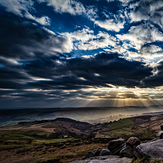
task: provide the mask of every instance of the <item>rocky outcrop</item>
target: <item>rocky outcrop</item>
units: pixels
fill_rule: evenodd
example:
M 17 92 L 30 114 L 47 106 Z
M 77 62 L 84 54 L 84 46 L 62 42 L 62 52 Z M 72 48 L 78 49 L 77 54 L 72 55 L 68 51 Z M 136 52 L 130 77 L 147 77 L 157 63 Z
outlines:
M 141 142 L 140 142 L 139 138 L 135 137 L 131 137 L 127 140 L 126 145 L 132 147 L 133 148 L 137 146 L 138 144 L 139 146 Z
M 101 155 L 100 154 L 100 150 L 96 149 L 93 150 L 87 153 L 86 157 L 84 159 L 90 158 L 93 157 Z
M 110 156 L 97 157 L 84 160 L 70 162 L 73 163 L 131 163 L 132 159 L 124 157 L 122 158 L 120 158 L 117 156 L 110 155 Z
M 120 152 L 121 155 L 126 155 L 130 157 L 135 157 L 133 156 L 138 157 L 138 155 L 135 151 L 136 146 L 140 145 L 141 142 L 140 142 L 139 138 L 135 137 L 130 137 L 127 141 L 125 146 L 124 146 Z
M 118 155 L 122 149 L 125 144 L 125 140 L 121 138 L 119 139 L 110 141 L 108 144 L 107 148 L 110 150 L 111 154 L 116 155 Z
M 108 149 L 102 149 L 100 153 L 100 156 L 103 156 L 110 155 L 110 150 Z
M 152 141 L 145 143 L 143 143 L 136 147 L 136 151 L 143 157 L 149 158 L 162 159 L 163 159 L 163 139 L 159 139 L 159 140 Z
M 160 125 L 162 132 L 163 130 L 163 124 Z
M 156 159 L 163 160 L 163 131 L 160 131 L 157 135 L 158 138 L 154 139 L 151 141 L 147 141 L 141 144 L 141 141 L 136 137 L 130 137 L 126 142 L 125 140 L 121 138 L 114 140 L 112 140 L 108 143 L 107 148 L 108 149 L 103 149 L 101 150 L 95 149 L 88 153 L 84 159 L 85 160 L 71 162 L 74 163 L 130 163 L 132 159 L 129 158 L 142 158 L 148 161 L 149 162 Z M 161 126 L 161 129 L 163 129 L 163 123 Z M 117 155 L 119 155 L 123 158 L 118 158 L 120 157 Z
M 157 133 L 156 136 L 161 139 L 163 139 L 163 131 L 161 131 Z

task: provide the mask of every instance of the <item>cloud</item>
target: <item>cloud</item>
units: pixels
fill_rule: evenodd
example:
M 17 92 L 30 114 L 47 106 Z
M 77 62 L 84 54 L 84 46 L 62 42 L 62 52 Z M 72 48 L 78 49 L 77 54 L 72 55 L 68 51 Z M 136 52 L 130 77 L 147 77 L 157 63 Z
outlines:
M 3 68 L 0 68 L 1 78 L 1 83 L 0 88 L 11 89 L 9 88 L 19 89 L 23 89 L 50 90 L 54 89 L 69 90 L 78 90 L 83 88 L 102 87 L 110 87 L 109 84 L 117 86 L 135 87 L 140 85 L 140 81 L 149 76 L 152 75 L 152 68 L 146 67 L 141 62 L 133 61 L 131 62 L 119 57 L 117 54 L 100 53 L 96 55 L 88 57 L 84 57 L 67 59 L 63 59 L 48 57 L 39 58 L 34 60 L 25 61 L 21 61 L 19 65 L 9 65 Z
M 144 20 L 148 20 L 150 17 L 150 7 L 149 3 L 150 5 L 149 1 L 143 0 L 138 1 L 140 2 L 135 3 L 135 5 L 132 5 L 132 10 L 129 14 L 129 16 L 131 20 L 131 22 L 135 22 Z
M 36 88 L 41 89 L 48 89 L 46 88 L 53 89 L 77 89 L 95 87 L 108 87 L 108 84 L 114 84 L 112 85 L 131 87 L 139 86 L 141 81 L 147 76 L 152 75 L 152 68 L 146 67 L 140 62 L 133 61 L 131 62 L 119 57 L 117 54 L 111 54 L 101 53 L 94 56 L 86 57 L 74 58 L 62 60 L 58 63 L 58 60 L 51 60 L 47 59 L 37 60 L 24 65 L 23 67 L 30 76 L 36 76 L 40 78 L 50 78 L 52 81 L 39 81 L 31 82 L 30 85 Z
M 102 28 L 112 31 L 114 31 L 119 32 L 120 30 L 120 29 L 124 28 L 124 24 L 125 23 L 116 21 L 113 19 L 107 19 L 109 20 L 100 21 L 102 20 L 95 21 L 95 25 L 96 24 Z
M 95 35 L 94 31 L 89 29 L 90 28 L 83 28 L 82 30 L 78 30 L 71 33 L 61 33 L 61 35 L 66 36 L 69 41 L 73 47 L 72 49 L 79 50 L 86 50 L 84 51 L 91 50 L 95 50 L 101 48 L 108 48 L 106 47 L 110 46 L 114 47 L 116 44 L 116 38 L 112 36 L 105 32 L 100 31 L 100 32 Z
M 2 11 L 0 15 L 0 48 L 0 95 L 4 104 L 10 99 L 14 105 L 23 103 L 25 98 L 31 105 L 44 99 L 45 101 L 44 105 L 49 103 L 66 104 L 65 100 L 73 102 L 76 100 L 95 99 L 123 99 L 128 98 L 135 99 L 139 98 L 139 93 L 143 99 L 162 97 L 160 91 L 158 94 L 154 92 L 156 86 L 162 86 L 163 72 L 162 54 L 163 34 L 162 28 L 163 26 L 163 11 L 162 9 L 163 5 L 161 0 L 141 0 L 137 1 L 131 0 L 108 0 L 100 1 L 72 0 L 39 0 L 35 1 L 31 0 L 27 1 L 23 0 L 8 0 L 4 1 L 0 0 L 0 3 Z M 119 89 L 119 87 L 123 88 L 128 87 L 128 89 Z M 147 87 L 151 87 L 148 93 Z
M 4 39 L 2 40 L 1 38 L 0 45 L 1 56 L 7 57 L 24 58 L 30 58 L 36 57 L 34 56 L 38 54 L 41 55 L 53 55 L 57 56 L 61 54 L 62 53 L 68 53 L 71 51 L 71 47 L 69 46 L 68 41 L 67 39 L 47 30 L 46 29 L 41 27 L 36 24 L 27 21 L 19 18 L 15 18 L 14 16 L 1 16 L 1 20 L 0 25 L 1 26 L 0 37 Z
M 149 55 L 147 56 L 160 54 L 162 53 L 162 48 L 158 46 L 154 45 L 147 45 L 149 44 L 146 45 L 141 47 L 140 52 L 142 55 Z
M 29 1 L 23 0 L 0 0 L 0 5 L 4 7 L 5 7 L 6 11 L 12 13 L 21 17 L 25 17 L 25 18 L 33 20 L 41 24 L 42 25 L 50 25 L 50 18 L 46 16 L 39 17 L 39 18 L 34 16 L 33 14 L 32 16 L 32 12 L 35 12 L 34 3 L 32 0 L 27 0 Z
M 39 4 L 40 3 L 46 2 L 48 6 L 52 6 L 55 11 L 61 13 L 69 13 L 73 15 L 81 15 L 86 12 L 86 11 L 82 3 L 79 2 L 74 0 L 54 0 L 56 1 L 52 0 L 38 0 Z
M 161 49 L 163 48 L 159 47 L 158 45 L 156 50 L 156 46 L 149 44 L 153 44 L 158 41 L 163 41 L 163 35 L 161 31 L 160 31 L 155 27 L 151 25 L 147 24 L 139 24 L 141 25 L 133 26 L 129 29 L 128 33 L 122 35 L 118 34 L 117 37 L 123 42 L 122 46 L 125 51 L 128 52 L 129 48 L 130 47 L 134 48 L 137 50 L 137 54 L 140 54 L 144 56 L 144 58 L 149 51 L 149 56 L 150 54 L 154 55 L 156 54 L 157 56 L 157 53 L 162 51 Z M 146 48 L 144 47 L 149 47 L 149 49 Z
M 25 14 L 28 14 L 26 15 L 30 14 L 28 10 L 34 10 L 33 5 L 33 1 L 31 0 L 27 1 L 23 0 L 7 0 L 3 1 L 5 0 L 0 0 L 0 5 L 4 6 L 8 12 L 14 13 L 16 15 L 23 17 L 23 12 L 25 12 Z
M 50 57 L 45 57 L 27 61 L 21 61 L 21 65 L 12 65 L 8 64 L 6 68 L 0 68 L 1 81 L 0 82 L 0 97 L 3 102 L 3 106 L 7 106 L 6 100 L 10 100 L 14 106 L 21 106 L 24 102 L 24 97 L 27 103 L 26 106 L 33 106 L 37 101 L 38 105 L 36 106 L 49 106 L 55 103 L 55 106 L 67 106 L 66 100 L 68 100 L 70 104 L 74 100 L 76 104 L 72 105 L 77 105 L 79 101 L 77 100 L 82 100 L 86 102 L 87 100 L 114 99 L 122 99 L 131 98 L 136 99 L 138 98 L 136 94 L 132 92 L 132 90 L 135 90 L 135 86 L 140 86 L 141 80 L 152 75 L 152 68 L 146 67 L 143 63 L 135 61 L 128 61 L 121 57 L 117 54 L 100 53 L 93 56 L 64 59 L 59 59 Z M 127 89 L 123 89 L 118 91 L 118 86 L 122 86 L 131 87 L 131 92 Z M 40 105 L 40 100 L 42 101 Z
M 27 18 L 30 19 L 34 20 L 40 24 L 46 26 L 50 25 L 51 21 L 49 17 L 45 16 L 43 16 L 39 18 L 35 17 L 31 15 L 26 15 Z
M 130 13 L 129 14 L 130 17 L 132 22 L 135 22 L 144 20 L 148 21 L 146 20 L 154 20 L 155 22 L 154 17 L 155 17 L 157 12 L 159 12 L 159 10 L 162 10 L 163 4 L 162 0 L 154 0 L 156 1 L 150 0 L 141 0 L 137 2 L 132 4 L 131 6 L 130 4 L 130 9 L 132 9 Z
M 148 87 L 153 87 L 162 86 L 163 76 L 163 61 L 159 61 L 161 62 L 158 62 L 156 66 L 154 68 L 153 75 L 152 75 L 148 77 L 143 80 L 143 86 Z

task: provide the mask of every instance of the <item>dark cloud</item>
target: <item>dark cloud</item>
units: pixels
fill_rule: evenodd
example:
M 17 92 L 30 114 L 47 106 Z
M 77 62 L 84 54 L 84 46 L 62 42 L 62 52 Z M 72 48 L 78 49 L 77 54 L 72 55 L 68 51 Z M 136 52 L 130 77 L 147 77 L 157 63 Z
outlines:
M 58 36 L 49 32 L 44 28 L 37 24 L 31 21 L 26 20 L 12 15 L 7 14 L 5 15 L 0 15 L 0 37 L 4 38 L 0 40 L 0 55 L 5 57 L 20 58 L 22 59 L 35 57 L 35 54 L 52 55 L 59 55 L 59 52 L 64 52 L 66 51 L 66 47 L 64 47 L 66 42 L 66 39 L 60 36 Z
M 155 65 L 161 57 L 157 57 L 157 61 L 154 57 L 162 54 L 163 29 L 162 31 L 163 24 L 162 20 L 163 12 L 162 0 L 151 1 L 153 0 L 110 0 L 85 0 L 71 1 L 71 3 L 53 2 L 48 0 L 40 1 L 36 1 L 30 0 L 30 3 L 23 1 L 19 1 L 9 4 L 0 2 L 1 7 L 0 16 L 0 89 L 0 96 L 5 106 L 10 99 L 14 105 L 21 104 L 25 101 L 33 104 L 40 101 L 39 106 L 44 105 L 50 101 L 51 105 L 55 101 L 58 105 L 65 101 L 80 99 L 92 99 L 93 97 L 103 99 L 139 99 L 138 95 L 131 91 L 113 91 L 111 89 L 123 86 L 132 89 L 136 87 L 146 88 L 149 87 L 162 86 L 163 72 L 163 64 L 162 60 L 156 67 L 149 67 L 146 63 L 155 62 Z M 93 89 L 100 88 L 109 89 L 112 91 L 87 91 Z M 148 93 L 141 93 L 143 98 L 148 98 Z M 160 94 L 154 96 L 161 97 Z
M 151 87 L 162 86 L 163 82 L 162 84 L 163 78 L 163 61 L 162 61 L 157 65 L 158 66 L 154 68 L 154 73 L 155 71 L 154 75 L 151 76 L 143 80 L 143 84 L 145 84 L 142 86 L 147 87 Z
M 36 76 L 40 78 L 52 79 L 49 81 L 41 81 L 28 83 L 33 86 L 45 89 L 51 88 L 70 89 L 76 89 L 92 87 L 108 87 L 108 84 L 112 84 L 117 86 L 121 86 L 132 87 L 139 86 L 141 81 L 146 77 L 152 75 L 152 68 L 147 67 L 143 65 L 143 63 L 135 61 L 128 61 L 123 58 L 120 58 L 118 54 L 113 54 L 101 53 L 94 56 L 91 56 L 87 58 L 82 57 L 80 58 L 76 58 L 57 60 L 48 59 L 43 58 L 39 60 L 33 61 L 23 66 L 27 73 L 33 76 Z
M 122 86 L 131 87 L 140 86 L 140 81 L 153 74 L 152 73 L 152 68 L 147 67 L 143 65 L 143 63 L 136 61 L 127 61 L 126 59 L 122 58 L 117 54 L 100 53 L 94 56 L 77 58 L 65 59 L 58 59 L 52 57 L 48 57 L 36 59 L 32 61 L 27 61 L 21 62 L 21 65 L 17 65 L 5 68 L 0 68 L 1 82 L 0 88 L 31 89 L 41 89 L 45 90 L 58 89 L 67 89 L 69 90 L 94 87 L 109 87 L 108 83 L 117 86 Z

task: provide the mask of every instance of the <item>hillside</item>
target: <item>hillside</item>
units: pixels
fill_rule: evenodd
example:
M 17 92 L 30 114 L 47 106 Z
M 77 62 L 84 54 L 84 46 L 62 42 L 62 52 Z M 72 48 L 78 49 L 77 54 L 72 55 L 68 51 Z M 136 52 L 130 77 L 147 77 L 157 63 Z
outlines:
M 17 125 L 1 127 L 0 130 L 0 159 L 2 163 L 10 162 L 11 163 L 16 163 L 20 162 L 29 163 L 42 163 L 49 162 L 46 160 L 56 160 L 52 162 L 70 162 L 77 159 L 82 159 L 87 153 L 93 149 L 100 148 L 106 148 L 107 143 L 111 140 L 120 137 L 122 137 L 127 140 L 129 137 L 134 136 L 138 137 L 142 141 L 146 140 L 150 140 L 156 137 L 156 133 L 160 130 L 160 126 L 163 122 L 163 114 L 157 115 L 146 115 L 134 117 L 123 119 L 117 121 L 105 123 L 99 123 L 94 125 L 84 122 L 82 122 L 66 118 L 58 118 L 54 120 L 46 120 L 30 122 L 22 122 Z

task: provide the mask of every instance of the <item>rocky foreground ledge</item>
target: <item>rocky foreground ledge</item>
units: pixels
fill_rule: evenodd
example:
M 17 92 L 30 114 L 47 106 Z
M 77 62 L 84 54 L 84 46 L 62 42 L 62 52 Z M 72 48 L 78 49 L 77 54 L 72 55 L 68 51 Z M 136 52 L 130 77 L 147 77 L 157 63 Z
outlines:
M 84 160 L 76 161 L 71 162 L 73 163 L 129 163 L 133 160 L 131 159 L 126 157 L 120 158 L 118 156 L 110 155 L 108 156 L 103 156 L 91 158 Z
M 106 149 L 98 150 L 100 149 L 95 149 L 91 151 L 82 159 L 84 160 L 74 161 L 71 163 L 131 163 L 134 157 L 137 160 L 141 160 L 143 157 L 146 161 L 146 163 L 155 163 L 155 162 L 159 163 L 163 162 L 163 146 L 162 131 L 157 134 L 157 138 L 153 140 L 141 142 L 138 137 L 130 137 L 126 142 L 124 139 L 120 138 L 115 140 L 111 140 L 108 144 Z M 139 163 L 143 162 L 145 161 L 141 161 Z M 161 128 L 162 130 L 162 125 Z
M 142 143 L 138 145 L 137 143 L 140 142 L 138 138 L 134 137 L 132 137 L 128 139 L 127 142 L 124 142 L 124 139 L 119 139 L 110 141 L 107 149 L 102 149 L 100 152 L 97 148 L 97 151 L 96 149 L 88 153 L 84 159 L 82 160 L 70 162 L 73 163 L 131 163 L 133 157 L 134 158 L 139 159 L 144 158 L 149 162 L 152 160 L 163 160 L 163 139 L 154 140 L 144 143 Z

